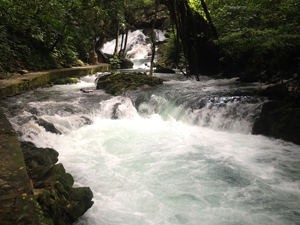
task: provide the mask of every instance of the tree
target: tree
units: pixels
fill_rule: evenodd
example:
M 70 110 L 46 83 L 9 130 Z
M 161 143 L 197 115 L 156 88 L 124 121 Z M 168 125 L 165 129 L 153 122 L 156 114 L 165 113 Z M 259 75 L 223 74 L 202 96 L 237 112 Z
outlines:
M 155 33 L 154 29 L 155 27 L 157 16 L 158 8 L 159 4 L 158 0 L 154 0 L 155 7 L 155 11 L 154 20 L 152 27 L 151 33 L 150 37 L 151 36 L 152 47 L 151 48 L 152 52 L 150 64 L 150 68 L 149 77 L 152 77 L 153 76 L 153 72 L 154 62 L 156 46 Z
M 199 73 L 209 75 L 218 73 L 218 50 L 210 41 L 214 39 L 212 30 L 207 21 L 198 13 L 192 10 L 187 0 L 161 0 L 162 4 L 166 5 L 170 13 L 171 18 L 175 25 L 178 37 L 180 37 L 183 46 L 183 50 L 189 66 L 188 70 L 188 74 L 195 75 L 199 80 Z

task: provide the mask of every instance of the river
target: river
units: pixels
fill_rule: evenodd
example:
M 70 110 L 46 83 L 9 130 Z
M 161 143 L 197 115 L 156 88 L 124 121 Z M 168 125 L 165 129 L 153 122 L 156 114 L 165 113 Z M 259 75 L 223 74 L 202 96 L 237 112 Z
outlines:
M 81 78 L 81 83 L 69 85 L 59 85 L 49 88 L 39 89 L 0 101 L 8 117 L 22 140 L 31 141 L 38 147 L 51 147 L 59 152 L 59 160 L 75 178 L 75 186 L 89 186 L 94 194 L 94 206 L 75 224 L 80 225 L 169 225 L 177 224 L 200 225 L 300 225 L 300 153 L 298 145 L 262 136 L 251 135 L 252 124 L 258 114 L 265 99 L 254 97 L 249 94 L 254 88 L 259 88 L 259 84 L 242 85 L 235 79 L 215 79 L 202 76 L 199 82 L 192 79 L 186 80 L 181 74 L 155 74 L 165 80 L 163 85 L 152 88 L 147 87 L 117 97 L 108 95 L 101 90 L 95 90 L 95 74 Z M 50 133 L 37 122 L 42 119 L 54 125 L 62 134 Z M 91 93 L 80 92 L 82 88 L 93 89 Z

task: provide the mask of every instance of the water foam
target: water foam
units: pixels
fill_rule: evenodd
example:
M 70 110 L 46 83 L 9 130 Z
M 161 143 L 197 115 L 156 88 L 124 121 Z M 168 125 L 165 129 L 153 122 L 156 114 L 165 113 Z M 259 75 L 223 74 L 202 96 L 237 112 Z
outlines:
M 142 97 L 133 98 L 108 96 L 100 91 L 84 95 L 79 90 L 83 86 L 73 85 L 61 86 L 46 90 L 39 90 L 24 97 L 18 95 L 12 103 L 17 102 L 18 106 L 27 109 L 14 113 L 11 119 L 16 129 L 22 132 L 22 139 L 34 142 L 39 147 L 52 147 L 60 153 L 59 160 L 74 177 L 76 186 L 90 186 L 94 194 L 94 206 L 76 224 L 80 225 L 115 224 L 147 225 L 152 224 L 226 224 L 230 225 L 237 224 L 292 225 L 300 223 L 300 184 L 299 180 L 300 164 L 299 146 L 289 143 L 260 136 L 254 136 L 246 132 L 230 132 L 213 124 L 201 125 L 200 121 L 209 116 L 217 115 L 216 123 L 223 124 L 228 110 L 236 107 L 238 112 L 248 111 L 255 112 L 259 102 L 216 97 L 217 84 L 223 81 L 208 81 L 194 83 L 190 81 L 171 81 L 164 85 L 164 90 L 154 94 L 146 91 Z M 48 132 L 33 119 L 31 115 L 44 119 L 59 127 L 63 134 L 59 135 Z M 232 88 L 233 81 L 224 81 L 228 84 L 227 88 L 219 87 L 222 93 Z M 86 124 L 82 120 L 82 116 L 88 117 L 92 123 Z M 22 124 L 23 115 L 29 118 Z M 55 95 L 55 101 L 48 96 Z M 180 82 L 184 89 L 177 87 Z M 251 125 L 246 116 L 244 120 Z

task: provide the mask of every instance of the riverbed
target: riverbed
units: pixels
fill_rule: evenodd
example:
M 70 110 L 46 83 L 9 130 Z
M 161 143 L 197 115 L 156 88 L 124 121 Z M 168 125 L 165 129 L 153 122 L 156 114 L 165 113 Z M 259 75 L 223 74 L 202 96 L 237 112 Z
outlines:
M 208 225 L 235 225 L 239 224 L 248 225 L 295 225 L 300 223 L 300 156 L 299 145 L 262 136 L 251 135 L 253 122 L 260 112 L 262 103 L 268 100 L 250 94 L 261 84 L 242 84 L 236 79 L 215 79 L 202 76 L 199 82 L 177 74 L 154 74 L 165 80 L 163 85 L 155 87 L 144 87 L 140 90 L 127 93 L 122 96 L 111 96 L 100 90 L 96 90 L 94 81 L 98 75 L 92 75 L 81 78 L 81 83 L 34 90 L 30 92 L 1 101 L 7 116 L 22 140 L 33 142 L 38 147 L 52 147 L 60 153 L 59 160 L 75 178 L 75 186 L 90 186 L 94 194 L 94 206 L 75 224 L 80 225 L 110 225 L 117 224 L 144 225 L 153 224 L 167 225 L 171 224 Z M 41 120 L 53 124 L 59 133 L 48 132 L 41 124 Z M 94 92 L 82 93 L 82 88 L 89 89 Z

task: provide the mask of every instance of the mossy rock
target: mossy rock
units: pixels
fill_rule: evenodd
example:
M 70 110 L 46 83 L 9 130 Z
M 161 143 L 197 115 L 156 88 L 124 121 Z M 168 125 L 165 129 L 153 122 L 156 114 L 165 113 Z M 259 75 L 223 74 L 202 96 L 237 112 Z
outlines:
M 81 81 L 77 78 L 72 78 L 68 77 L 66 78 L 61 78 L 53 80 L 53 83 L 57 85 L 70 84 L 75 84 L 80 82 Z
M 175 73 L 175 71 L 170 68 L 168 68 L 160 64 L 157 64 L 156 67 L 155 72 L 158 73 Z
M 66 173 L 65 169 L 61 163 L 55 164 L 58 159 L 58 153 L 54 149 L 46 148 L 37 148 L 32 142 L 21 142 L 21 145 L 23 152 L 28 174 L 33 183 L 35 195 L 43 213 L 43 218 L 42 223 L 47 224 L 64 225 L 71 224 L 77 220 L 81 216 L 93 205 L 93 200 L 92 202 L 93 194 L 89 187 L 73 188 L 74 180 L 71 174 Z
M 300 145 L 300 108 L 295 107 L 293 104 L 286 104 L 282 102 L 276 101 L 271 101 L 263 105 L 262 112 L 261 116 L 255 120 L 252 133 L 255 134 L 260 134 L 270 136 L 277 138 L 280 138 L 284 140 L 293 142 Z
M 290 92 L 288 90 L 287 86 L 283 84 L 276 84 L 278 85 L 271 86 L 263 90 L 258 93 L 259 95 L 266 96 L 271 100 L 288 100 L 289 97 L 290 99 Z
M 124 69 L 133 68 L 134 64 L 133 62 L 125 58 L 120 58 L 121 62 L 121 69 Z
M 114 73 L 103 76 L 98 79 L 97 85 L 97 89 L 103 89 L 109 94 L 116 95 L 120 95 L 126 92 L 126 91 L 135 90 L 146 85 L 149 86 L 154 86 L 158 85 L 163 84 L 163 80 L 159 78 L 155 77 L 149 77 L 147 74 L 143 73 L 134 72 L 132 73 Z
M 83 61 L 82 61 L 78 59 L 76 60 L 75 60 L 72 66 L 84 66 L 84 65 Z
M 56 150 L 49 148 L 37 148 L 33 143 L 29 142 L 21 142 L 20 144 L 22 149 L 25 161 L 25 162 L 32 161 L 37 167 L 37 165 L 48 166 L 55 164 L 58 160 L 58 156 L 59 154 Z M 29 169 L 33 169 L 30 165 L 29 168 Z
M 45 120 L 40 118 L 41 119 L 36 118 L 37 123 L 41 126 L 45 128 L 45 130 L 51 133 L 58 134 L 62 134 L 62 132 L 55 127 L 54 124 L 51 123 Z
M 93 197 L 93 194 L 90 188 L 86 187 L 80 187 L 78 188 L 73 188 L 70 192 L 70 197 L 72 200 L 71 205 L 72 206 L 68 208 L 67 213 L 68 217 L 70 218 L 72 222 L 75 222 L 79 216 L 83 215 L 87 210 L 88 209 L 92 206 L 94 202 L 92 201 L 91 201 Z
M 22 75 L 29 73 L 27 70 L 19 70 L 18 73 Z

